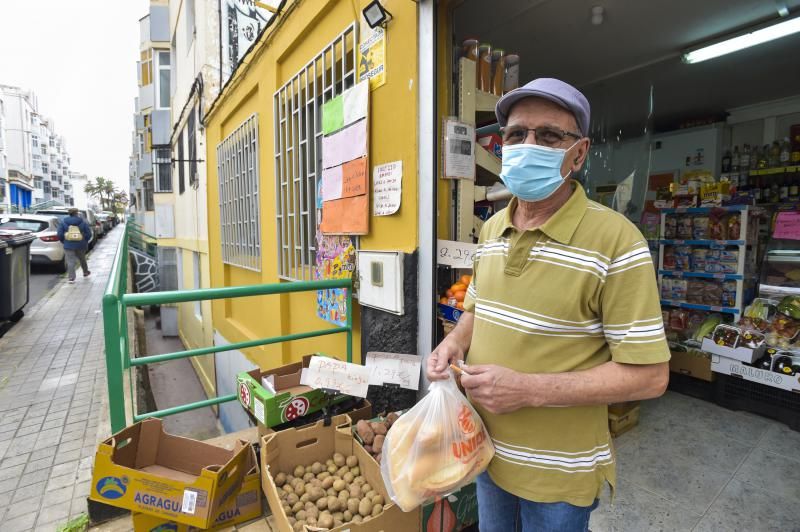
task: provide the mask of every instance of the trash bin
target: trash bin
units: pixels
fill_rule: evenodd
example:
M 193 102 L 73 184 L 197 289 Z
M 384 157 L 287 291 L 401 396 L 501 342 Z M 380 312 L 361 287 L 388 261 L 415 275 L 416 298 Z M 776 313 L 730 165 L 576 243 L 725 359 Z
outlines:
M 23 316 L 23 307 L 29 302 L 30 268 L 30 245 L 36 238 L 34 234 L 28 231 L 7 230 L 0 232 L 0 321 L 10 320 L 17 321 Z

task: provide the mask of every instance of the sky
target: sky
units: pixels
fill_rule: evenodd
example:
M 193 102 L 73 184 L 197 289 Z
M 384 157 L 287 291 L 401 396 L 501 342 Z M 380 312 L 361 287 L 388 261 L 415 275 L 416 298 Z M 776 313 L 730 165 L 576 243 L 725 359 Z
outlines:
M 87 174 L 90 179 L 99 176 L 113 179 L 120 188 L 128 190 L 128 170 L 133 122 L 134 100 L 138 92 L 136 70 L 139 42 L 138 20 L 148 13 L 148 0 L 0 0 L 0 83 L 31 89 L 37 94 L 40 113 L 52 119 L 57 133 L 65 137 L 68 151 L 71 157 L 71 170 Z

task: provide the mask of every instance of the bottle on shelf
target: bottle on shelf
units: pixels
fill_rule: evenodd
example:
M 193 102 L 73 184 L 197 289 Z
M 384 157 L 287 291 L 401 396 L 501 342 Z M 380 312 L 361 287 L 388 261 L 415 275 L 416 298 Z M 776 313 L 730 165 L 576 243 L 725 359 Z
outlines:
M 770 145 L 765 144 L 759 153 L 757 169 L 765 169 L 769 167 L 769 157 Z
M 740 170 L 746 172 L 750 170 L 751 166 L 751 149 L 749 144 L 744 144 L 742 152 L 740 158 Z
M 728 148 L 722 158 L 721 167 L 721 173 L 730 173 L 732 165 L 732 156 L 730 148 Z
M 480 88 L 480 64 L 478 61 L 478 53 L 479 41 L 474 38 L 469 38 L 463 41 L 462 46 L 463 57 L 476 62 L 476 88 Z
M 739 149 L 738 145 L 734 147 L 733 152 L 731 156 L 731 172 L 740 172 L 740 158 Z
M 503 86 L 505 74 L 505 53 L 503 49 L 497 48 L 492 51 L 492 78 L 491 91 L 493 95 L 500 96 L 503 94 Z
M 776 139 L 769 148 L 767 156 L 767 165 L 771 168 L 775 168 L 780 166 L 780 157 L 781 149 L 780 145 Z
M 789 189 L 788 180 L 785 176 L 780 179 L 779 190 L 779 202 L 788 202 L 789 198 Z
M 519 65 L 520 59 L 518 54 L 509 54 L 505 56 L 505 72 L 503 84 L 503 94 L 519 87 Z
M 791 178 L 789 189 L 789 202 L 795 202 L 800 201 L 800 187 L 798 182 L 798 178 L 795 173 Z
M 779 157 L 781 166 L 789 166 L 791 159 L 791 145 L 788 137 L 785 137 L 782 142 L 781 147 L 780 155 Z
M 478 70 L 479 74 L 478 83 L 478 88 L 485 92 L 491 92 L 491 71 L 492 49 L 491 45 L 487 43 L 480 43 L 478 51 Z

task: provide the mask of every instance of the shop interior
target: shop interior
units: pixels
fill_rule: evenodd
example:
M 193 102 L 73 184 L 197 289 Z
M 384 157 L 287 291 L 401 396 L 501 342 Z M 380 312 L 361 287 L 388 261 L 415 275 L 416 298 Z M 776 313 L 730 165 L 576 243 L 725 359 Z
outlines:
M 448 86 L 444 116 L 475 126 L 475 179 L 449 179 L 445 160 L 440 185 L 439 239 L 449 242 L 449 250 L 440 243 L 438 273 L 440 337 L 454 326 L 471 270 L 458 260 L 469 253 L 484 220 L 505 206 L 510 197 L 498 178 L 501 142 L 493 111 L 498 96 L 537 77 L 558 77 L 581 89 L 592 104 L 591 154 L 578 178 L 590 198 L 625 214 L 648 238 L 657 272 L 665 326 L 673 355 L 670 391 L 661 399 L 639 405 L 638 424 L 617 439 L 621 483 L 615 507 L 596 511 L 592 530 L 697 529 L 750 529 L 745 524 L 763 513 L 773 523 L 800 517 L 795 510 L 778 511 L 774 499 L 790 501 L 800 497 L 800 461 L 788 457 L 781 468 L 769 465 L 784 460 L 785 449 L 800 444 L 800 298 L 800 239 L 794 222 L 800 200 L 800 70 L 797 66 L 800 31 L 701 62 L 690 62 L 705 46 L 793 19 L 800 13 L 800 1 L 736 0 L 625 2 L 618 0 L 542 0 L 485 2 L 466 0 L 448 8 L 438 72 Z

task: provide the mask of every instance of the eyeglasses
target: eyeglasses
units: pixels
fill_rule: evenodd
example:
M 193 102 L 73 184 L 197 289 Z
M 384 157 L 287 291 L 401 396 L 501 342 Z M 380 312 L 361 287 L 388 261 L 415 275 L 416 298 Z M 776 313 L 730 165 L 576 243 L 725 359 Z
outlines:
M 578 140 L 582 138 L 582 135 L 559 129 L 550 127 L 527 128 L 513 127 L 508 128 L 504 127 L 500 129 L 504 145 L 510 145 L 521 144 L 527 139 L 529 132 L 533 132 L 535 143 L 539 145 L 552 147 L 564 142 L 566 137 L 571 137 Z

